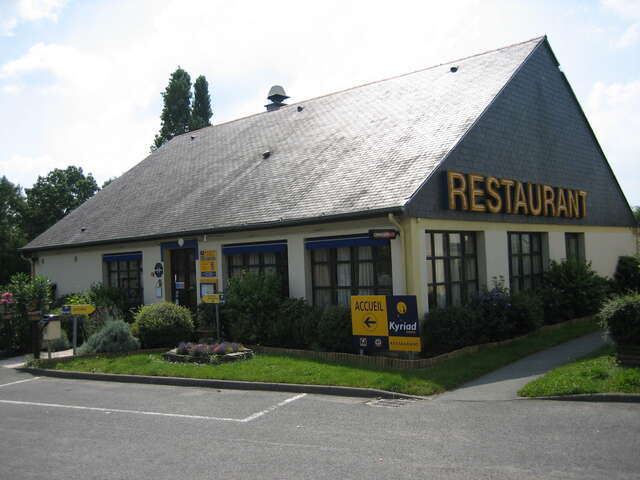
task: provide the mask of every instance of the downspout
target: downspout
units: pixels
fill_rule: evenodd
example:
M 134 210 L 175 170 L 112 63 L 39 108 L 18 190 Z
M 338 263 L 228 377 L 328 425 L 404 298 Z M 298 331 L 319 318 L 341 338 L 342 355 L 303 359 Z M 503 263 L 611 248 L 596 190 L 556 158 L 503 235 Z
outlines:
M 403 267 L 405 279 L 405 294 L 408 294 L 409 288 L 409 274 L 407 266 L 407 258 L 406 239 L 405 230 L 397 220 L 393 213 L 388 213 L 388 218 L 389 222 L 397 228 L 400 233 L 402 243 L 403 257 Z

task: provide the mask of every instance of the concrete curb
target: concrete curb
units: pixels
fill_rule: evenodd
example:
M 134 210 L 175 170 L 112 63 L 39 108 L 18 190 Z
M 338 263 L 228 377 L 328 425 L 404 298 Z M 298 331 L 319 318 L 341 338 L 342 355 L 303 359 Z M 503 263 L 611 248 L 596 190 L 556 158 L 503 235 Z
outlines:
M 207 379 L 197 379 L 178 377 L 145 376 L 67 371 L 27 367 L 20 367 L 15 370 L 41 376 L 71 379 L 105 381 L 191 387 L 201 387 L 221 389 L 250 390 L 280 392 L 305 393 L 327 395 L 372 398 L 424 400 L 429 397 L 423 397 L 374 389 L 338 386 L 296 384 L 256 382 Z
M 542 397 L 522 397 L 523 400 L 545 400 L 566 401 L 589 402 L 605 402 L 628 403 L 640 403 L 640 394 L 608 393 L 598 393 L 594 394 L 579 394 L 561 395 Z

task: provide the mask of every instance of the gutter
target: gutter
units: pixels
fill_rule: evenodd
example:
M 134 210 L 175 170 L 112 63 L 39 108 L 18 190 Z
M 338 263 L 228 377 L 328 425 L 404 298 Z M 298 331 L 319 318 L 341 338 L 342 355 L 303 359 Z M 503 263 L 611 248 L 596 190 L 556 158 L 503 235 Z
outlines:
M 178 236 L 193 236 L 207 234 L 221 234 L 235 232 L 240 232 L 250 230 L 261 230 L 275 228 L 294 226 L 299 226 L 345 220 L 360 219 L 375 217 L 394 212 L 399 213 L 403 213 L 403 207 L 389 207 L 362 212 L 339 214 L 299 219 L 285 220 L 216 228 L 185 231 L 170 232 L 132 237 L 117 238 L 69 244 L 40 246 L 29 248 L 27 246 L 17 249 L 24 254 L 28 255 L 35 252 L 42 251 L 59 250 L 119 243 L 166 239 Z
M 388 220 L 399 230 L 402 242 L 403 254 L 403 267 L 405 279 L 405 293 L 409 292 L 408 291 L 409 285 L 409 275 L 407 265 L 407 256 L 406 237 L 405 230 L 395 217 L 393 213 L 388 213 Z

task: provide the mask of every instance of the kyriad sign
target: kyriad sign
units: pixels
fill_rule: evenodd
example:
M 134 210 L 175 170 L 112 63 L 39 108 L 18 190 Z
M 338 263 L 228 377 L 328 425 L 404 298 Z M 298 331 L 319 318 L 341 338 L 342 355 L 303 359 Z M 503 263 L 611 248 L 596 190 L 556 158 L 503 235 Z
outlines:
M 392 296 L 375 295 L 371 296 L 351 296 L 352 331 L 357 348 L 364 351 L 410 351 L 417 352 L 421 351 L 421 346 L 416 298 L 415 296 Z

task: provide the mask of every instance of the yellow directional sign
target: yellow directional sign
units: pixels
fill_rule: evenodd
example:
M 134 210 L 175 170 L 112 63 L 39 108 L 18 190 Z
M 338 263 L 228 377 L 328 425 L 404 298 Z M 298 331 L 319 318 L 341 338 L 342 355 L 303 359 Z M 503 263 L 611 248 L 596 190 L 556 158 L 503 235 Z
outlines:
M 63 314 L 80 315 L 89 315 L 95 311 L 95 306 L 88 304 L 78 304 L 76 305 L 64 305 L 62 312 Z
M 215 304 L 224 303 L 224 296 L 221 294 L 207 294 L 202 296 L 202 302 L 207 303 Z
M 353 335 L 370 336 L 389 336 L 386 298 L 384 295 L 375 295 L 371 296 L 351 296 L 352 327 Z

